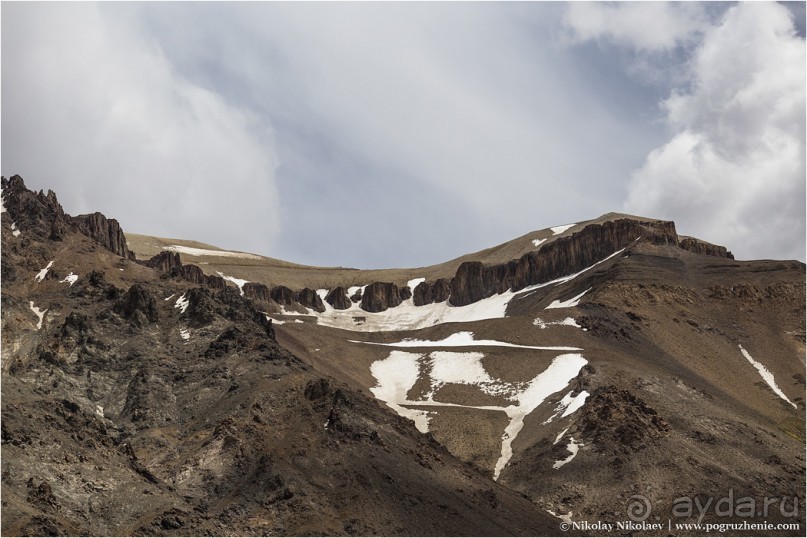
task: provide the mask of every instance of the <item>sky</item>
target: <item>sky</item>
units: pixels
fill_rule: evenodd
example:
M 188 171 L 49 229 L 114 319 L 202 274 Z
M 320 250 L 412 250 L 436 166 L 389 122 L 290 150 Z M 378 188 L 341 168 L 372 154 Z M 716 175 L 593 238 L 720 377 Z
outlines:
M 537 229 L 591 219 L 612 210 L 675 221 L 679 232 L 729 247 L 738 259 L 805 259 L 805 3 L 585 3 L 255 3 L 3 3 L 0 9 L 2 29 L 2 132 L 0 166 L 5 177 L 20 173 L 30 189 L 54 189 L 67 213 L 101 212 L 119 220 L 125 232 L 189 239 L 306 264 L 366 268 L 424 266 L 492 246 Z

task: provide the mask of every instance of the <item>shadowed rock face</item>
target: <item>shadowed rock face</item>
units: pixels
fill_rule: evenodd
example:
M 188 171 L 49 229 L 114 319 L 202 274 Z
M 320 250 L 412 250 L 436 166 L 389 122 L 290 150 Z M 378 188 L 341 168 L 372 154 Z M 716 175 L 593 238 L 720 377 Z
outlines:
M 417 285 L 412 295 L 415 306 L 421 306 L 429 304 L 442 302 L 448 299 L 450 292 L 450 285 L 448 279 L 439 279 L 434 282 L 424 281 Z
M 156 269 L 162 273 L 170 273 L 172 269 L 179 267 L 182 265 L 179 253 L 168 251 L 163 251 L 145 262 L 146 266 Z
M 43 238 L 51 236 L 51 230 L 55 228 L 56 232 L 51 239 L 58 240 L 63 236 L 64 228 L 69 226 L 67 217 L 57 199 L 56 195 L 50 189 L 46 195 L 42 191 L 36 193 L 27 189 L 22 178 L 18 175 L 14 175 L 10 179 L 2 178 L 4 206 L 9 214 L 22 232 Z
M 305 288 L 294 295 L 296 301 L 302 305 L 319 312 L 324 312 L 325 310 L 322 300 L 316 292 L 316 291 L 310 288 Z
M 279 304 L 288 306 L 292 305 L 294 299 L 294 295 L 290 288 L 283 286 L 277 286 L 272 288 L 270 294 L 272 300 Z
M 734 259 L 733 254 L 724 247 L 693 238 L 689 237 L 686 237 L 680 240 L 679 247 L 684 249 L 699 254 L 725 258 Z
M 117 220 L 113 219 L 108 219 L 102 214 L 98 212 L 86 215 L 80 215 L 71 219 L 81 233 L 97 241 L 106 248 L 112 252 L 122 257 L 134 260 L 134 254 L 129 251 L 127 245 L 125 236 Z
M 243 286 L 244 296 L 246 297 L 260 301 L 267 302 L 271 299 L 271 294 L 270 289 L 266 285 L 254 282 L 248 282 Z
M 171 276 L 199 285 L 206 286 L 215 289 L 224 289 L 227 285 L 225 280 L 222 277 L 205 275 L 203 271 L 197 265 L 186 264 L 179 267 L 175 267 L 171 272 Z
M 402 302 L 399 290 L 395 284 L 391 283 L 374 282 L 366 287 L 362 299 L 361 308 L 369 312 L 381 312 L 393 307 L 397 306 Z
M 152 323 L 158 321 L 158 314 L 155 300 L 151 294 L 142 286 L 138 284 L 133 284 L 121 300 L 115 305 L 114 310 L 122 315 L 124 318 L 132 320 L 138 326 L 144 324 L 145 320 Z
M 343 310 L 350 308 L 351 304 L 351 300 L 347 296 L 345 288 L 340 286 L 329 291 L 325 299 L 334 309 Z

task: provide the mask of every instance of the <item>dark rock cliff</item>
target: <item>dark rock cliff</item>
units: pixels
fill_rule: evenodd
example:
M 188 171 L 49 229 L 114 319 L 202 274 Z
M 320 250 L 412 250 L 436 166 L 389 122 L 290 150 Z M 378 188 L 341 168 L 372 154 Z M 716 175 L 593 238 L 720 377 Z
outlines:
M 393 307 L 397 306 L 402 302 L 398 287 L 392 283 L 374 282 L 365 288 L 361 304 L 362 309 L 369 312 L 381 312 Z
M 450 285 L 450 303 L 456 306 L 466 305 L 509 289 L 518 290 L 530 285 L 545 282 L 583 269 L 601 260 L 638 239 L 655 244 L 669 244 L 678 245 L 674 222 L 654 221 L 644 222 L 628 219 L 621 219 L 600 224 L 590 224 L 580 231 L 568 237 L 562 237 L 542 247 L 540 251 L 527 253 L 519 259 L 503 264 L 486 266 L 479 262 L 465 262 L 459 268 Z
M 310 288 L 304 288 L 300 291 L 295 293 L 294 297 L 297 302 L 307 307 L 319 312 L 324 312 L 325 310 L 322 300 L 316 292 L 316 291 Z
M 254 282 L 248 282 L 243 286 L 244 296 L 248 298 L 264 302 L 269 302 L 271 299 L 271 294 L 270 289 L 266 285 Z
M 114 219 L 108 219 L 100 213 L 72 217 L 64 212 L 53 191 L 35 193 L 27 188 L 19 175 L 14 175 L 10 179 L 2 178 L 4 206 L 21 231 L 42 239 L 61 240 L 68 231 L 72 229 L 96 241 L 108 250 L 122 257 L 134 260 L 134 254 L 129 251 L 125 236 L 118 222 Z
M 413 291 L 413 301 L 416 306 L 421 306 L 432 303 L 437 303 L 442 302 L 448 299 L 450 292 L 450 281 L 446 279 L 439 279 L 434 282 L 423 281 Z
M 145 265 L 155 269 L 162 273 L 170 273 L 175 268 L 181 267 L 182 265 L 179 253 L 168 251 L 162 251 L 145 262 Z
M 733 254 L 725 247 L 713 244 L 690 237 L 683 237 L 679 242 L 679 247 L 698 254 L 734 259 Z
M 331 290 L 330 290 L 325 299 L 334 309 L 343 310 L 350 308 L 351 304 L 351 300 L 347 296 L 345 288 L 341 286 L 339 286 Z
M 222 277 L 205 275 L 201 268 L 190 264 L 186 264 L 179 267 L 175 267 L 170 274 L 173 277 L 178 278 L 202 286 L 207 286 L 211 288 L 220 290 L 227 287 L 226 281 Z
M 106 248 L 112 252 L 122 257 L 134 260 L 134 253 L 129 252 L 125 236 L 117 220 L 113 219 L 108 219 L 102 214 L 98 212 L 90 214 L 77 216 L 71 219 L 81 233 L 97 241 Z
M 294 294 L 290 288 L 280 285 L 282 286 L 276 286 L 271 289 L 270 295 L 271 299 L 280 305 L 290 306 L 294 301 Z

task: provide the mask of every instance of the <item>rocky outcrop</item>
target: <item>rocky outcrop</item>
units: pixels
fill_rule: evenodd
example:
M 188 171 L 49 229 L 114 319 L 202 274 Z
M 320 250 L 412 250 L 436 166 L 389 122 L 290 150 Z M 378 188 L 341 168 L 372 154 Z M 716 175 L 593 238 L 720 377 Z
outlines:
M 97 241 L 108 250 L 122 257 L 134 260 L 134 254 L 129 251 L 125 236 L 117 220 L 113 219 L 108 219 L 102 214 L 98 212 L 90 214 L 76 216 L 71 219 L 81 233 Z
M 322 300 L 316 292 L 316 291 L 310 288 L 304 288 L 300 291 L 295 293 L 295 300 L 302 305 L 319 312 L 324 312 L 325 308 Z
M 412 297 L 412 291 L 410 287 L 409 286 L 405 286 L 399 289 L 399 296 L 402 302 Z
M 345 288 L 341 286 L 339 286 L 329 291 L 324 300 L 337 310 L 344 310 L 350 308 L 351 304 L 351 300 L 348 297 Z
M 423 281 L 413 291 L 413 301 L 416 306 L 422 306 L 427 304 L 443 302 L 448 299 L 450 292 L 450 282 L 446 279 L 439 279 L 434 282 Z
M 713 244 L 690 237 L 682 237 L 679 242 L 679 247 L 697 254 L 719 257 L 723 258 L 734 259 L 733 254 L 725 247 Z
M 626 453 L 635 452 L 645 447 L 649 441 L 663 437 L 670 431 L 670 426 L 658 413 L 641 399 L 629 391 L 611 386 L 605 386 L 597 389 L 585 404 L 576 428 L 587 441 L 592 442 L 598 451 L 609 453 Z
M 170 273 L 175 268 L 181 267 L 182 265 L 179 253 L 168 251 L 163 251 L 145 262 L 146 266 L 156 269 L 161 273 Z
M 360 303 L 362 299 L 363 292 L 363 288 L 359 288 L 351 297 L 350 295 L 350 299 L 352 303 Z
M 223 278 L 217 276 L 205 275 L 201 268 L 195 265 L 189 264 L 185 264 L 171 270 L 170 276 L 202 286 L 207 286 L 211 288 L 221 290 L 228 286 Z
M 154 297 L 140 284 L 133 284 L 120 301 L 115 304 L 114 310 L 126 319 L 131 320 L 136 326 L 143 326 L 146 322 L 155 323 L 158 319 L 158 313 Z
M 9 215 L 23 233 L 38 237 L 59 240 L 64 237 L 68 226 L 67 217 L 58 201 L 54 192 L 49 189 L 46 195 L 41 191 L 37 194 L 26 187 L 22 177 L 15 175 L 8 179 L 2 177 L 3 199 L 3 204 Z
M 254 282 L 246 282 L 243 287 L 244 296 L 248 298 L 264 302 L 269 302 L 271 299 L 271 293 L 269 287 L 263 284 Z
M 568 237 L 562 237 L 542 247 L 540 251 L 527 253 L 519 259 L 503 264 L 486 266 L 478 262 L 466 262 L 461 265 L 451 282 L 450 303 L 456 306 L 466 305 L 509 289 L 518 290 L 530 285 L 545 282 L 583 269 L 627 246 L 638 239 L 655 244 L 678 244 L 674 223 L 669 221 L 651 221 L 645 222 L 629 219 L 621 219 L 600 224 L 590 224 L 580 231 Z
M 361 304 L 362 309 L 369 312 L 381 312 L 393 307 L 398 306 L 401 302 L 400 293 L 398 287 L 392 283 L 374 282 L 365 288 Z
M 289 306 L 294 302 L 294 294 L 290 288 L 280 285 L 282 286 L 276 286 L 271 289 L 270 296 L 273 301 L 280 305 Z

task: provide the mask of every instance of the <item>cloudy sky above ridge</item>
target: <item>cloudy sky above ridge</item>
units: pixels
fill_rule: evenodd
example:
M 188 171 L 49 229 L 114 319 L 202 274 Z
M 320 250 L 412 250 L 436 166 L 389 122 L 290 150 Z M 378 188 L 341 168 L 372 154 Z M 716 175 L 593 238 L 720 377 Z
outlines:
M 440 262 L 541 228 L 593 218 L 611 210 L 675 220 L 679 232 L 728 246 L 738 258 L 805 258 L 805 72 L 804 3 L 266 3 L 35 3 L 2 3 L 2 175 L 21 174 L 30 188 L 53 189 L 71 215 L 98 210 L 120 221 L 125 231 L 190 239 L 302 263 L 362 267 L 416 266 Z

